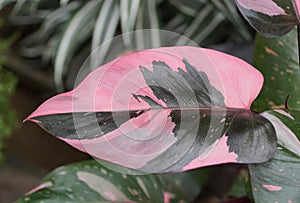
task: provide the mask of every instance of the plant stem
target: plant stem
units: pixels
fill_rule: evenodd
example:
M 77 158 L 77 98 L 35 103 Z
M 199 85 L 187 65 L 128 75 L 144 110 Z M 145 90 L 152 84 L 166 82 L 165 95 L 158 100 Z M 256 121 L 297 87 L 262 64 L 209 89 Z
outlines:
M 289 109 L 288 104 L 289 96 L 290 96 L 289 94 L 286 98 L 285 103 L 285 109 L 288 110 Z
M 300 70 L 300 26 L 298 25 L 297 24 L 297 29 L 298 43 L 298 64 Z

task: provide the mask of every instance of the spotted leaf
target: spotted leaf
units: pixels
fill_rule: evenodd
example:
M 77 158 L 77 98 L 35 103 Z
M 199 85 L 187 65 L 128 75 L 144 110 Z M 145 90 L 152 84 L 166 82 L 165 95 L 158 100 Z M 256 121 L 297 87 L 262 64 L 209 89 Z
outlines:
M 254 59 L 254 64 L 261 72 L 264 76 L 264 85 L 260 94 L 253 104 L 252 107 L 257 111 L 261 112 L 270 109 L 281 108 L 285 108 L 286 99 L 289 96 L 287 103 L 290 109 L 299 109 L 300 103 L 300 91 L 299 87 L 300 81 L 300 75 L 298 59 L 298 54 L 297 31 L 295 28 L 293 31 L 282 37 L 274 39 L 267 39 L 257 35 L 255 44 Z
M 263 164 L 253 164 L 249 165 L 253 196 L 256 202 L 266 203 L 273 202 L 289 202 L 287 203 L 299 202 L 300 198 L 300 174 L 299 170 L 300 160 L 300 118 L 300 111 L 274 110 L 272 111 L 268 111 L 262 114 L 266 118 L 273 124 L 278 136 L 278 149 L 273 159 Z
M 237 58 L 211 50 L 192 47 L 170 47 L 147 50 L 130 54 L 121 57 L 95 70 L 76 88 L 72 91 L 58 95 L 48 100 L 26 119 L 35 122 L 52 134 L 78 149 L 86 152 L 93 156 L 122 166 L 144 172 L 156 173 L 177 172 L 197 168 L 204 166 L 231 162 L 236 163 L 259 163 L 267 161 L 274 155 L 276 148 L 276 136 L 273 126 L 268 120 L 249 110 L 250 105 L 259 92 L 263 82 L 263 78 L 259 72 L 248 64 Z
M 43 202 L 47 203 L 54 202 L 150 202 L 165 203 L 188 202 L 192 201 L 195 197 L 183 192 L 185 189 L 180 185 L 162 176 L 150 175 L 136 176 L 123 174 L 115 172 L 103 167 L 95 159 L 61 167 L 58 168 L 45 177 L 39 186 L 33 189 L 16 201 L 17 203 L 34 202 Z M 195 189 L 198 188 L 198 193 L 200 188 L 198 183 L 194 182 Z M 191 174 L 185 174 L 186 179 L 192 179 Z
M 300 0 L 284 0 L 286 1 L 278 0 L 236 0 L 238 7 L 243 15 L 252 26 L 261 34 L 266 37 L 278 37 L 283 35 L 287 33 L 292 30 L 295 26 L 299 24 L 299 20 Z

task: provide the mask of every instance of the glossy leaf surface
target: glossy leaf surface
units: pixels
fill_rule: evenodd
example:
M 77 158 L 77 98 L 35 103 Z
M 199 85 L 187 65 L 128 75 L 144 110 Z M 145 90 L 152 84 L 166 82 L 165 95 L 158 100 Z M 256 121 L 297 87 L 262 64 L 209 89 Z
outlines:
M 197 168 L 208 165 L 232 162 L 247 163 L 259 163 L 267 161 L 274 155 L 276 147 L 276 137 L 274 129 L 269 121 L 248 109 L 259 92 L 263 81 L 261 74 L 249 65 L 241 60 L 219 52 L 193 47 L 170 47 L 142 51 L 123 56 L 95 70 L 73 91 L 55 96 L 44 103 L 31 115 L 27 119 L 35 122 L 54 135 L 78 149 L 86 152 L 95 157 L 130 168 L 145 172 L 155 173 L 176 172 Z
M 118 173 L 105 168 L 94 160 L 90 161 L 86 161 L 58 168 L 48 175 L 39 186 L 33 189 L 17 201 L 17 203 L 32 202 L 40 202 L 42 201 L 46 203 L 55 202 L 155 202 L 168 203 L 183 202 L 181 203 L 192 201 L 191 196 L 183 192 L 185 190 L 180 183 L 177 184 L 172 180 L 166 177 L 151 175 L 135 176 Z M 188 174 L 184 174 L 187 180 L 192 179 Z M 199 189 L 199 185 L 192 185 L 194 186 Z
M 284 108 L 287 96 L 289 95 L 288 104 L 289 108 L 294 109 L 299 109 L 300 101 L 300 91 L 299 87 L 300 81 L 300 74 L 298 60 L 297 31 L 295 28 L 292 32 L 282 37 L 274 39 L 266 39 L 258 35 L 257 36 L 255 44 L 254 61 L 254 65 L 264 76 L 264 85 L 260 94 L 253 104 L 253 108 L 257 111 L 261 112 L 269 109 L 280 108 Z
M 299 0 L 284 0 L 286 1 L 278 0 L 235 0 L 240 10 L 243 15 L 252 26 L 261 34 L 266 37 L 278 37 L 283 35 L 287 33 L 292 30 L 295 26 L 299 24 L 299 7 L 300 5 Z
M 278 136 L 278 149 L 273 159 L 266 163 L 260 164 L 249 165 L 253 196 L 256 202 L 266 203 L 267 202 L 287 202 L 291 203 L 300 201 L 300 174 L 299 170 L 300 158 L 300 144 L 299 140 L 300 136 L 300 112 L 298 111 L 275 110 L 263 113 L 262 115 L 271 121 L 275 128 Z

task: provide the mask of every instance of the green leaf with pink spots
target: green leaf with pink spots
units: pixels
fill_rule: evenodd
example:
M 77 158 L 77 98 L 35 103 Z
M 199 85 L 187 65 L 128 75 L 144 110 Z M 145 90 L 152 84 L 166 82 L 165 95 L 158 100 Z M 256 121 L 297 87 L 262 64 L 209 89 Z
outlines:
M 266 39 L 259 35 L 256 38 L 254 56 L 254 65 L 264 76 L 264 84 L 262 90 L 252 106 L 253 109 L 260 112 L 270 109 L 279 108 L 284 108 L 287 96 L 289 95 L 288 104 L 289 108 L 294 109 L 300 109 L 300 73 L 298 61 L 298 53 L 297 32 L 295 28 L 292 32 L 282 37 L 274 39 Z
M 251 177 L 252 191 L 255 202 L 262 203 L 281 202 L 292 203 L 296 203 L 300 201 L 300 135 L 300 111 L 275 110 L 264 112 L 262 115 L 270 121 L 275 128 L 278 139 L 278 149 L 273 159 L 263 164 L 253 164 L 249 165 L 250 177 Z
M 137 202 L 178 203 L 191 202 L 195 197 L 195 190 L 200 191 L 200 186 L 191 173 L 182 173 L 183 177 L 193 186 L 193 192 L 188 194 L 187 189 L 182 186 L 179 175 L 170 179 L 170 175 L 166 176 L 148 174 L 150 175 L 142 175 L 137 176 L 119 173 L 108 169 L 102 166 L 96 160 L 91 160 L 60 167 L 55 170 L 51 173 L 42 181 L 40 185 L 30 191 L 25 195 L 15 202 L 17 203 L 34 202 L 54 203 L 52 202 L 77 202 L 75 203 L 84 202 Z

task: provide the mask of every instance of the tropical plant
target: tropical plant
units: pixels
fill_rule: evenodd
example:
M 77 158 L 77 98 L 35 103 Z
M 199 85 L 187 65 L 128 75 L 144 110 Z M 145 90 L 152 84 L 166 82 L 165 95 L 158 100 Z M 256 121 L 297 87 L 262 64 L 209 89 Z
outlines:
M 73 77 L 70 73 L 79 69 L 79 65 L 71 68 L 71 59 L 84 55 L 86 57 L 101 45 L 116 36 L 122 34 L 136 30 L 147 29 L 152 29 L 147 39 L 141 34 L 124 37 L 121 43 L 123 46 L 119 52 L 124 52 L 124 50 L 139 50 L 164 46 L 158 29 L 169 30 L 185 36 L 185 37 L 179 38 L 177 43 L 182 45 L 186 44 L 186 36 L 200 45 L 205 45 L 222 42 L 226 40 L 230 40 L 237 43 L 251 40 L 251 33 L 239 15 L 233 0 L 176 1 L 172 0 L 165 1 L 159 0 L 111 0 L 107 1 L 97 0 L 76 0 L 70 1 L 60 0 L 41 0 L 37 1 L 27 0 L 11 0 L 7 1 L 2 1 L 2 7 L 11 2 L 15 2 L 10 15 L 11 24 L 15 26 L 21 25 L 24 30 L 24 25 L 38 25 L 38 29 L 22 41 L 20 53 L 24 56 L 30 58 L 40 57 L 44 63 L 50 62 L 54 64 L 54 77 L 58 90 L 61 91 L 66 87 L 66 77 Z M 98 59 L 98 66 L 110 61 L 110 57 L 104 57 L 108 54 L 108 50 L 117 49 L 108 47 L 101 49 L 102 60 Z M 110 45 L 120 49 L 120 43 Z M 73 88 L 73 84 L 67 86 L 67 89 Z M 239 30 L 234 28 L 239 26 Z
M 93 156 L 95 160 L 59 168 L 47 177 L 42 184 L 21 198 L 18 202 L 42 201 L 77 202 L 95 201 L 116 202 L 189 202 L 195 200 L 197 192 L 184 190 L 183 181 L 176 181 L 175 175 L 167 184 L 163 176 L 153 174 L 177 173 L 206 166 L 227 163 L 243 163 L 248 165 L 248 181 L 244 183 L 246 190 L 239 191 L 233 188 L 231 192 L 238 198 L 225 202 L 247 202 L 252 201 L 260 203 L 277 202 L 299 202 L 300 169 L 300 145 L 299 78 L 299 63 L 296 51 L 300 44 L 298 30 L 293 28 L 299 25 L 299 1 L 290 1 L 267 0 L 263 1 L 235 0 L 241 11 L 254 28 L 267 37 L 282 37 L 275 39 L 267 39 L 257 35 L 254 58 L 254 64 L 263 74 L 254 67 L 235 57 L 214 50 L 185 46 L 166 47 L 131 53 L 120 57 L 94 70 L 73 90 L 51 98 L 44 103 L 26 119 L 35 122 L 50 133 L 74 147 Z M 182 180 L 190 181 L 195 174 L 188 174 Z M 101 168 L 98 162 L 103 163 L 112 170 Z M 239 178 L 235 185 L 240 184 L 244 178 Z M 99 160 L 104 160 L 113 163 L 109 164 Z

